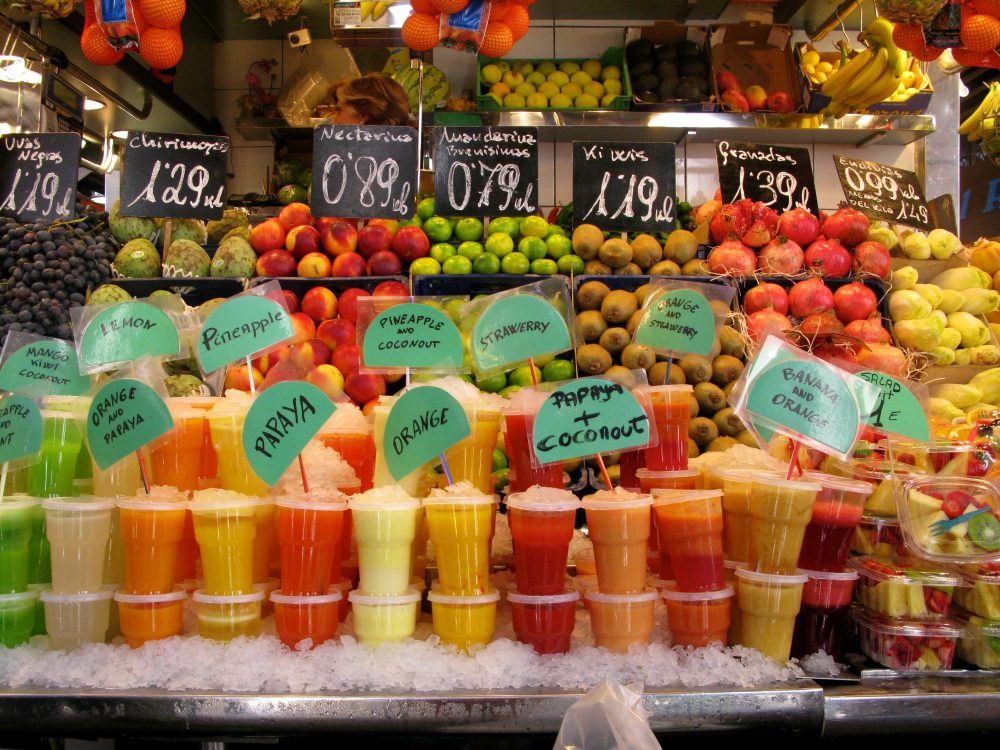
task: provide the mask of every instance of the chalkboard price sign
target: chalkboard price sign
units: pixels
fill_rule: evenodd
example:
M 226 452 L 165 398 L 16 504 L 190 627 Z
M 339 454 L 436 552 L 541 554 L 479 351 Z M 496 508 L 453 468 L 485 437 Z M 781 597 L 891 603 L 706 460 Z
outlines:
M 528 127 L 441 127 L 437 129 L 435 145 L 435 210 L 437 214 L 462 216 L 531 215 L 537 208 L 538 178 L 537 129 Z
M 124 216 L 152 216 L 172 218 L 219 219 L 223 214 L 230 145 L 229 137 L 218 136 L 166 134 L 136 131 L 129 131 L 126 139 L 121 190 L 120 213 Z
M 919 180 L 914 172 L 874 162 L 854 159 L 834 154 L 835 165 L 848 205 L 873 219 L 899 223 L 929 231 L 935 228 Z
M 675 148 L 673 143 L 617 143 L 573 142 L 573 184 L 574 224 L 593 223 L 608 231 L 672 231 L 675 227 Z
M 20 222 L 50 221 L 71 219 L 75 214 L 76 191 L 81 143 L 80 136 L 72 133 L 27 133 L 6 135 L 0 138 L 0 209 L 14 212 Z
M 314 216 L 338 216 L 407 219 L 413 217 L 417 164 L 417 132 L 412 128 L 400 126 L 324 125 L 315 129 L 313 152 L 312 212 Z
M 716 141 L 716 152 L 722 199 L 724 203 L 730 203 L 743 199 L 758 201 L 780 213 L 799 207 L 806 209 L 815 215 L 819 214 L 814 177 L 808 149 L 800 148 L 729 141 Z

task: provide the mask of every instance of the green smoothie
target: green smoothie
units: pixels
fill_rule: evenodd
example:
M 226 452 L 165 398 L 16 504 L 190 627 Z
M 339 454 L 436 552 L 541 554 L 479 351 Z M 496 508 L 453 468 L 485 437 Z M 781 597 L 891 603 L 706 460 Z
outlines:
M 29 557 L 29 550 L 32 532 L 33 509 L 39 504 L 33 499 L 19 499 L 0 502 L 0 594 L 11 594 L 25 591 L 28 583 Z
M 9 648 L 26 643 L 31 636 L 35 620 L 35 610 L 38 593 L 34 591 L 0 595 L 0 643 Z
M 41 498 L 73 496 L 74 492 L 78 456 L 82 443 L 82 435 L 80 427 L 72 414 L 66 412 L 42 410 L 43 432 L 38 463 L 27 467 L 27 483 L 29 496 Z

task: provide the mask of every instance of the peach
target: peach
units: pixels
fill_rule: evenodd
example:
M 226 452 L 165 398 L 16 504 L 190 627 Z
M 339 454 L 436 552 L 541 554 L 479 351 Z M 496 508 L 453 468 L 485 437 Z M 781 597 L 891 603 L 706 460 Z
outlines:
M 361 347 L 355 343 L 344 343 L 338 345 L 333 351 L 330 363 L 339 369 L 346 377 L 360 368 L 361 362 Z
M 331 320 L 326 320 L 318 325 L 316 337 L 334 351 L 339 345 L 347 343 L 356 343 L 357 337 L 355 323 L 342 317 Z
M 371 296 L 368 292 L 360 288 L 349 288 L 340 295 L 338 302 L 340 317 L 348 320 L 356 324 L 358 319 L 358 297 Z
M 358 404 L 364 404 L 378 398 L 386 393 L 386 385 L 384 380 L 379 374 L 365 373 L 355 371 L 348 374 L 345 379 L 345 390 L 348 396 Z
M 297 226 L 306 225 L 312 225 L 313 219 L 309 205 L 302 203 L 294 202 L 289 204 L 282 208 L 277 217 L 277 221 L 288 231 Z
M 767 108 L 778 113 L 791 113 L 795 108 L 795 104 L 789 94 L 783 91 L 774 91 L 767 98 Z
M 399 227 L 399 221 L 392 219 L 371 219 L 366 224 L 366 226 L 377 225 L 382 225 L 388 228 L 390 231 L 391 236 L 395 236 L 396 233 Z
M 336 256 L 333 261 L 331 268 L 330 275 L 334 277 L 359 277 L 367 275 L 367 268 L 365 260 L 358 254 L 352 252 Z
M 316 332 L 316 325 L 309 316 L 302 312 L 295 312 L 290 317 L 294 334 L 292 341 L 294 343 L 303 342 L 315 338 Z
M 317 366 L 329 363 L 331 358 L 331 348 L 317 338 L 313 338 L 302 342 L 294 344 L 291 348 L 292 352 L 292 356 L 299 357 L 299 362 L 308 362 L 313 366 Z
M 745 96 L 737 90 L 730 89 L 725 91 L 721 96 L 722 103 L 737 111 L 746 113 L 750 111 L 750 106 Z
M 282 293 L 287 308 L 289 313 L 294 313 L 299 311 L 300 307 L 300 302 L 298 297 L 295 292 L 285 289 Z
M 329 364 L 322 364 L 311 370 L 306 376 L 306 381 L 318 387 L 333 401 L 344 401 L 345 376 L 334 366 Z
M 337 299 L 333 291 L 321 286 L 316 286 L 306 292 L 301 299 L 301 311 L 305 313 L 317 323 L 337 317 Z
M 227 370 L 224 382 L 224 390 L 233 389 L 244 391 L 251 391 L 250 385 L 252 376 L 254 388 L 258 390 L 264 380 L 264 376 L 260 370 L 255 367 L 249 367 L 245 364 L 231 367 Z
M 374 418 L 372 416 L 374 408 L 378 405 L 379 399 L 376 398 L 369 401 L 364 404 L 361 408 L 363 415 L 370 418 Z
M 290 253 L 283 249 L 274 249 L 264 253 L 258 258 L 255 269 L 258 276 L 277 277 L 287 277 L 296 275 L 297 259 Z
M 378 276 L 397 275 L 402 273 L 402 262 L 397 255 L 387 249 L 386 251 L 377 252 L 368 259 L 366 266 L 368 275 L 373 276 Z
M 276 363 L 289 356 L 291 349 L 289 345 L 281 345 L 253 360 L 252 363 L 262 374 L 266 375 L 270 368 L 272 368 Z
M 289 356 L 274 365 L 268 372 L 262 381 L 261 386 L 258 390 L 263 390 L 279 382 L 304 380 L 308 372 L 312 366 L 306 362 L 300 357 Z
M 298 275 L 301 277 L 314 278 L 322 278 L 330 276 L 332 267 L 329 257 L 322 253 L 318 252 L 308 254 L 299 261 L 297 268 Z
M 321 239 L 323 250 L 333 257 L 354 252 L 358 246 L 358 232 L 352 224 L 343 220 L 337 220 L 325 227 L 322 232 Z
M 383 373 L 383 378 L 387 385 L 395 383 L 400 381 L 404 379 L 405 375 L 405 371 L 401 371 L 388 373 Z
M 410 296 L 410 292 L 407 286 L 402 282 L 395 280 L 388 280 L 380 283 L 373 289 L 372 296 L 379 297 L 406 297 Z
M 429 255 L 430 243 L 426 235 L 420 227 L 409 225 L 398 230 L 393 238 L 391 248 L 400 258 L 404 264 L 409 264 L 418 259 Z
M 758 85 L 752 85 L 745 90 L 744 94 L 752 112 L 765 109 L 767 105 L 767 93 L 764 88 Z
M 310 253 L 322 251 L 320 234 L 314 227 L 307 225 L 300 225 L 290 230 L 287 235 L 285 246 L 287 250 L 299 259 Z
M 390 229 L 383 224 L 375 224 L 369 223 L 360 230 L 357 235 L 357 251 L 366 258 L 370 258 L 380 252 L 389 251 L 391 247 L 392 233 Z
M 269 219 L 252 228 L 250 234 L 250 244 L 257 254 L 261 255 L 271 250 L 285 248 L 287 229 L 276 219 Z
M 322 233 L 323 229 L 327 226 L 336 221 L 340 220 L 339 217 L 319 217 L 314 220 L 314 225 L 316 229 Z

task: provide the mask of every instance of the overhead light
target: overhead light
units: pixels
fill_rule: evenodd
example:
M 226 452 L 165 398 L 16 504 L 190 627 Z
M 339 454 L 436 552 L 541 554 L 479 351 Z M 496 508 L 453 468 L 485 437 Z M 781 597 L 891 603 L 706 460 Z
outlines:
M 116 139 L 123 140 L 127 138 L 128 130 L 116 130 L 111 132 L 111 137 Z
M 24 58 L 17 55 L 0 55 L 0 82 L 13 83 L 23 83 L 31 85 L 37 85 L 41 83 L 42 79 L 41 74 L 28 68 Z
M 105 108 L 106 104 L 102 101 L 94 99 L 89 98 L 85 98 L 84 105 L 84 109 L 87 111 L 96 111 Z
M 87 143 L 86 139 L 82 138 L 81 139 L 81 148 L 85 148 L 87 144 Z

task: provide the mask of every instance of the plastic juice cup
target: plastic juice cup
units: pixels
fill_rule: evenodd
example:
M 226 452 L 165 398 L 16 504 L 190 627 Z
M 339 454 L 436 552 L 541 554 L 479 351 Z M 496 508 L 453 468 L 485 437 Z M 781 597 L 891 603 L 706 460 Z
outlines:
M 31 537 L 29 543 L 29 559 L 28 580 L 29 584 L 49 584 L 51 580 L 51 551 L 46 532 L 46 512 L 40 503 L 32 507 L 32 524 Z
M 243 446 L 242 435 L 246 413 L 242 412 L 221 411 L 217 414 L 214 410 L 205 415 L 210 427 L 215 454 L 221 458 L 218 462 L 218 478 L 221 488 L 246 495 L 263 496 L 269 494 L 269 488 L 256 474 L 251 468 Z
M 416 497 L 421 497 L 420 486 L 421 479 L 424 473 L 424 467 L 419 467 L 398 480 L 391 475 L 386 459 L 386 447 L 384 443 L 384 436 L 386 425 L 394 398 L 388 399 L 383 398 L 373 409 L 374 426 L 372 435 L 376 450 L 376 457 L 373 481 L 374 487 L 380 487 L 397 485 L 410 495 Z
M 27 495 L 26 467 L 9 468 L 3 494 L 0 500 L 5 499 L 10 499 L 17 495 Z
M 585 595 L 596 645 L 615 653 L 627 653 L 632 644 L 647 644 L 652 630 L 654 618 L 654 604 L 659 597 L 658 592 L 646 590 L 630 594 L 610 594 L 603 591 L 589 591 Z
M 596 576 L 597 571 L 596 562 L 596 558 L 593 548 L 576 551 L 574 555 L 574 563 L 577 576 Z
M 701 488 L 701 472 L 697 469 L 670 471 L 657 471 L 646 468 L 637 470 L 636 475 L 643 493 L 647 494 L 656 489 L 675 490 L 693 490 Z
M 431 603 L 433 630 L 444 642 L 465 650 L 476 644 L 488 644 L 492 639 L 495 628 L 497 604 L 500 597 L 499 592 L 494 589 L 478 595 L 448 595 L 439 590 L 432 589 L 428 594 L 428 599 Z
M 339 581 L 340 535 L 344 516 L 347 510 L 346 498 L 334 490 L 326 501 L 281 497 L 276 502 L 276 526 L 281 552 L 281 581 L 283 594 L 296 596 L 325 594 L 330 585 L 332 571 L 336 566 Z
M 590 536 L 593 542 L 596 567 L 601 591 L 608 594 L 625 594 L 642 592 L 645 586 L 646 572 L 646 545 L 650 527 L 649 519 L 652 500 L 651 496 L 624 492 L 612 493 L 605 491 L 589 495 L 583 502 Z
M 529 596 L 561 594 L 565 588 L 566 569 L 569 545 L 572 539 L 577 510 L 581 507 L 578 499 L 570 491 L 554 488 L 534 487 L 525 492 L 510 494 L 507 499 L 508 516 L 514 547 L 517 587 L 520 594 Z
M 125 497 L 131 497 L 142 491 L 143 487 L 139 463 L 134 453 L 127 456 L 106 469 L 100 469 L 92 459 L 92 467 L 93 473 L 92 480 L 95 496 L 112 498 Z M 144 455 L 149 455 L 144 450 Z
M 645 462 L 645 448 L 627 451 L 621 453 L 619 459 L 619 485 L 631 491 L 639 491 L 641 486 L 636 475 L 637 471 L 646 467 Z
M 103 643 L 109 630 L 112 598 L 114 593 L 112 589 L 103 589 L 91 593 L 71 594 L 58 594 L 51 591 L 42 591 L 40 597 L 45 609 L 45 622 L 51 650 L 71 650 L 87 643 Z
M 38 462 L 26 467 L 26 474 L 28 494 L 40 498 L 73 496 L 77 459 L 82 443 L 82 432 L 79 424 L 73 414 L 67 411 L 59 411 L 44 409 L 41 411 L 42 421 L 42 438 Z
M 196 609 L 199 636 L 210 640 L 226 641 L 242 636 L 255 637 L 260 634 L 261 614 L 261 607 L 265 594 L 261 591 L 238 595 L 213 595 L 199 589 L 192 596 Z
M 34 624 L 30 635 L 46 635 L 47 633 L 45 626 L 45 609 L 40 597 L 41 592 L 50 590 L 49 584 L 28 584 L 28 591 L 36 593 L 34 601 Z
M 384 499 L 363 495 L 353 496 L 349 502 L 358 549 L 359 589 L 367 595 L 380 596 L 404 595 L 410 586 L 411 576 L 412 545 L 417 532 L 417 524 L 421 506 L 419 500 L 407 497 L 401 492 L 393 499 L 392 495 Z
M 253 590 L 253 558 L 256 529 L 256 507 L 261 499 L 222 490 L 204 490 L 193 494 L 189 507 L 193 515 L 196 539 L 200 549 L 205 594 L 217 596 L 249 595 Z
M 346 432 L 323 432 L 318 437 L 327 448 L 334 449 L 353 468 L 361 483 L 361 492 L 372 488 L 376 458 L 375 443 L 370 433 Z
M 339 612 L 342 598 L 340 591 L 334 591 L 320 595 L 298 596 L 284 594 L 280 589 L 270 593 L 270 600 L 273 604 L 276 629 L 279 637 L 285 645 L 294 650 L 300 650 L 297 645 L 308 639 L 311 641 L 310 649 L 335 638 L 340 624 Z
M 133 648 L 138 648 L 148 641 L 165 639 L 181 633 L 183 624 L 184 602 L 187 598 L 187 592 L 180 590 L 157 594 L 132 594 L 121 591 L 115 592 L 114 597 L 117 606 L 121 630 L 127 644 Z
M 410 582 L 425 580 L 427 559 L 427 544 L 429 537 L 429 529 L 427 523 L 425 511 L 422 504 L 417 513 L 416 531 L 413 544 L 411 546 Z
M 253 583 L 263 583 L 269 579 L 275 544 L 275 505 L 270 502 L 259 503 L 255 508 L 255 522 L 256 530 L 254 540 L 253 567 Z
M 840 571 L 823 571 L 801 570 L 809 578 L 803 588 L 801 607 L 796 618 L 791 653 L 792 657 L 801 658 L 821 650 L 836 658 L 842 653 L 841 644 L 848 625 L 850 605 L 855 582 L 858 578 L 857 571 L 840 569 Z
M 660 591 L 666 604 L 669 627 L 673 636 L 674 645 L 683 646 L 702 647 L 714 642 L 725 644 L 731 621 L 731 605 L 735 590 L 729 585 L 717 591 L 689 592 L 679 591 L 669 583 Z
M 42 504 L 46 514 L 46 534 L 50 545 L 52 565 L 52 591 L 57 594 L 80 594 L 99 591 L 104 584 L 104 573 L 111 528 L 111 519 L 114 502 L 110 500 L 91 498 L 52 498 L 44 500 Z
M 389 596 L 374 596 L 355 591 L 349 592 L 349 599 L 353 613 L 354 634 L 362 644 L 373 646 L 386 642 L 396 642 L 405 640 L 414 634 L 422 595 L 418 590 L 408 589 L 404 594 Z
M 27 642 L 33 633 L 35 621 L 38 591 L 28 591 L 0 594 L 0 644 L 6 647 L 11 648 Z
M 688 469 L 688 428 L 691 416 L 691 401 L 693 390 L 692 385 L 662 385 L 635 389 L 637 394 L 641 393 L 647 396 L 651 413 L 651 421 L 656 425 L 657 444 L 645 448 L 646 468 L 652 471 L 676 471 Z
M 493 494 L 494 483 L 492 472 L 492 455 L 496 444 L 501 412 L 499 408 L 491 407 L 465 405 L 464 409 L 470 425 L 471 434 L 444 452 L 451 474 L 453 483 L 470 482 L 483 494 Z
M 163 491 L 147 501 L 140 496 L 134 499 L 118 501 L 121 535 L 124 542 L 125 560 L 124 584 L 126 592 L 135 595 L 169 595 L 174 588 L 177 556 L 183 532 L 187 505 L 184 497 L 165 488 L 155 488 Z
M 423 500 L 430 538 L 434 545 L 441 588 L 445 594 L 470 596 L 479 595 L 489 590 L 490 559 L 489 547 L 494 521 L 494 502 L 492 496 L 479 495 L 464 497 L 454 494 L 449 496 L 429 497 Z
M 740 631 L 740 641 L 743 645 L 754 648 L 781 663 L 786 662 L 790 656 L 795 621 L 800 609 L 803 588 L 808 579 L 806 575 L 776 575 L 739 568 L 736 572 L 737 580 L 737 597 L 741 614 Z
M 116 506 L 111 509 L 111 524 L 104 571 L 104 584 L 118 586 L 122 585 L 125 579 L 125 555 L 123 539 L 121 531 L 120 514 L 119 508 Z M 113 619 L 115 611 L 113 607 L 112 614 Z
M 508 475 L 510 492 L 522 492 L 534 485 L 563 488 L 563 470 L 561 462 L 539 465 L 533 460 L 533 443 L 532 436 L 535 418 L 546 394 L 537 391 L 537 395 L 522 397 L 518 403 L 504 409 L 502 427 L 505 437 L 505 445 L 509 463 Z
M 724 524 L 723 535 L 723 548 L 726 559 L 746 563 L 750 558 L 750 499 L 755 473 L 747 470 L 725 470 L 714 475 L 721 480 L 723 495 L 722 503 Z
M 270 594 L 281 589 L 280 579 L 275 577 L 271 577 L 262 582 L 257 582 L 253 584 L 254 591 L 259 591 L 264 593 L 264 598 L 262 602 L 261 609 L 262 618 L 273 614 L 273 605 L 270 599 Z
M 866 499 L 874 488 L 868 483 L 808 471 L 804 477 L 821 485 L 803 541 L 798 563 L 801 568 L 820 571 L 824 570 L 835 571 L 842 569 L 845 565 L 854 533 L 860 523 Z
M 0 594 L 10 594 L 27 591 L 28 582 L 30 545 L 32 534 L 32 526 L 34 511 L 39 502 L 34 498 L 19 498 L 0 502 Z
M 93 495 L 93 465 L 87 442 L 84 440 L 77 455 L 77 460 L 74 475 L 74 494 L 79 495 Z
M 782 575 L 790 575 L 795 573 L 806 529 L 811 517 L 813 505 L 821 487 L 818 483 L 802 481 L 790 481 L 773 474 L 764 473 L 756 476 L 753 481 L 750 499 L 750 554 L 748 567 L 767 573 Z
M 177 582 L 194 579 L 197 575 L 197 565 L 199 557 L 199 549 L 195 537 L 193 516 L 189 508 L 185 512 L 184 525 L 181 540 L 178 547 L 174 578 Z
M 575 590 L 556 594 L 534 596 L 512 591 L 507 596 L 511 611 L 513 627 L 517 638 L 520 642 L 530 644 L 538 654 L 565 653 L 569 651 L 571 638 L 575 623 L 576 610 L 580 595 Z
M 171 398 L 168 402 L 174 426 L 157 444 L 156 448 L 150 450 L 149 470 L 151 474 L 151 481 L 157 485 L 172 486 L 182 491 L 193 492 L 201 488 L 202 474 L 202 451 L 204 439 L 205 419 L 205 411 L 175 404 Z
M 214 448 L 210 426 L 207 419 L 202 419 L 202 438 L 200 454 L 199 485 L 196 489 L 205 489 L 217 487 L 218 459 Z M 191 397 L 179 397 L 171 399 L 171 403 L 183 404 L 193 409 L 207 412 L 214 408 L 218 403 L 224 402 L 224 398 L 218 397 L 195 396 Z
M 724 587 L 722 491 L 697 490 L 653 490 L 653 512 L 660 537 L 669 553 L 673 575 L 679 591 L 686 592 L 716 591 Z
M 728 631 L 727 645 L 732 646 L 740 643 L 740 608 L 734 603 L 730 610 L 730 625 Z M 738 561 L 724 560 L 724 573 L 726 584 L 736 590 L 737 585 L 736 571 L 747 564 L 743 561 Z

